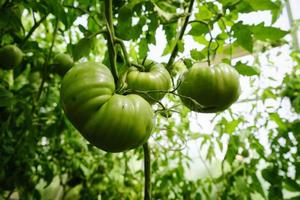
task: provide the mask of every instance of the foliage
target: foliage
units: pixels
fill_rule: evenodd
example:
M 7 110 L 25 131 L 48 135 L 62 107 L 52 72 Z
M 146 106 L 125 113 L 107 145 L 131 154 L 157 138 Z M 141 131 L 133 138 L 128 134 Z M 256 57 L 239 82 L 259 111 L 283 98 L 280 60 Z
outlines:
M 299 110 L 300 106 L 299 75 L 300 58 L 298 50 L 291 54 L 295 66 L 290 74 L 287 74 L 282 84 L 283 88 L 271 85 L 263 88 L 258 81 L 266 75 L 261 72 L 259 58 L 254 65 L 240 62 L 232 63 L 232 54 L 240 48 L 249 53 L 257 53 L 256 42 L 263 42 L 263 47 L 259 51 L 267 51 L 270 47 L 282 45 L 288 32 L 262 23 L 250 25 L 239 20 L 239 15 L 261 11 L 269 11 L 274 24 L 280 15 L 285 2 L 280 0 L 262 0 L 258 1 L 246 0 L 191 1 L 183 0 L 113 0 L 113 31 L 118 40 L 115 50 L 117 74 L 122 74 L 128 65 L 126 57 L 132 62 L 146 58 L 152 45 L 157 45 L 157 32 L 162 31 L 167 42 L 162 55 L 169 57 L 177 48 L 178 56 L 189 69 L 195 61 L 213 63 L 215 57 L 225 52 L 226 56 L 223 62 L 232 64 L 242 76 L 252 83 L 253 95 L 239 101 L 247 106 L 247 111 L 239 112 L 234 108 L 208 116 L 195 114 L 183 106 L 175 92 L 175 84 L 160 103 L 153 106 L 156 112 L 156 128 L 149 141 L 152 159 L 152 199 L 297 199 L 300 195 L 300 164 L 299 160 L 300 142 L 300 131 Z M 143 172 L 142 168 L 143 152 L 141 147 L 119 154 L 106 153 L 92 146 L 78 133 L 66 118 L 61 107 L 59 90 L 61 85 L 62 77 L 52 72 L 51 67 L 54 56 L 60 53 L 66 53 L 72 56 L 75 62 L 92 61 L 100 61 L 115 71 L 110 62 L 108 28 L 104 13 L 105 5 L 103 0 L 50 0 L 44 1 L 0 0 L 0 47 L 12 44 L 16 45 L 23 51 L 23 60 L 20 66 L 12 69 L 0 69 L 0 198 L 8 199 L 12 196 L 17 196 L 22 199 L 143 199 Z M 195 154 L 205 168 L 205 176 L 187 177 L 195 159 L 189 152 L 196 150 L 202 153 Z M 180 76 L 179 70 L 172 65 L 168 68 L 174 83 Z M 188 36 L 198 44 L 200 48 L 190 50 L 186 56 Z M 181 38 L 179 33 L 188 17 L 190 17 L 185 33 Z M 284 107 L 292 117 L 287 117 L 281 112 Z M 210 131 L 206 132 L 202 127 L 213 125 Z M 193 1 L 192 13 L 188 12 Z M 265 142 L 261 141 L 261 135 L 265 136 Z

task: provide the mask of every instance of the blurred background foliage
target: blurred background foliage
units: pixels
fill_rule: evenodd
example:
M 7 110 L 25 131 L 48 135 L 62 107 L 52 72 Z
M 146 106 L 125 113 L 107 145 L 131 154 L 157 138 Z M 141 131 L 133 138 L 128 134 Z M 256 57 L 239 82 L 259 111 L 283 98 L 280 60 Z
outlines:
M 113 4 L 114 22 L 117 37 L 125 41 L 131 60 L 141 59 L 148 55 L 151 45 L 158 45 L 157 31 L 162 31 L 167 42 L 162 56 L 169 56 L 178 41 L 180 59 L 173 67 L 172 74 L 176 80 L 185 67 L 189 67 L 192 62 L 202 62 L 226 54 L 222 62 L 230 62 L 239 51 L 257 55 L 253 65 L 237 61 L 234 65 L 244 79 L 250 82 L 252 94 L 238 102 L 248 109 L 241 111 L 235 107 L 207 118 L 212 129 L 206 133 L 202 127 L 209 126 L 199 116 L 181 105 L 178 97 L 168 94 L 162 103 L 169 109 L 156 113 L 157 127 L 150 140 L 152 163 L 152 199 L 284 199 L 295 200 L 300 199 L 300 122 L 299 118 L 300 108 L 300 57 L 299 50 L 284 38 L 289 32 L 262 23 L 255 25 L 246 24 L 239 20 L 239 14 L 268 10 L 274 24 L 279 18 L 287 2 L 279 0 L 263 0 L 259 1 L 245 0 L 229 0 L 195 1 L 192 13 L 187 13 L 190 0 L 114 0 Z M 143 152 L 141 148 L 122 153 L 114 154 L 104 152 L 95 148 L 82 138 L 65 117 L 60 106 L 59 88 L 62 77 L 53 71 L 51 64 L 55 55 L 59 53 L 69 53 L 76 62 L 93 60 L 109 64 L 105 37 L 104 1 L 98 0 L 0 0 L 0 47 L 14 43 L 23 51 L 24 57 L 21 67 L 10 70 L 0 69 L 0 199 L 134 199 L 143 199 Z M 285 44 L 289 50 L 292 66 L 282 66 L 290 69 L 280 85 L 261 85 L 259 81 L 266 77 L 268 72 L 261 70 L 258 56 L 263 54 L 268 58 L 268 49 Z M 191 19 L 183 40 L 177 41 L 178 32 L 185 17 L 190 14 Z M 185 56 L 189 44 L 185 42 L 185 37 L 189 37 L 203 48 L 189 50 L 189 55 Z M 124 68 L 124 60 L 121 53 L 118 53 L 118 69 L 120 73 Z M 283 108 L 288 115 L 280 114 Z M 201 163 L 195 164 L 196 159 L 200 159 Z M 260 139 L 263 133 L 265 142 Z M 294 22 L 293 30 L 298 25 Z

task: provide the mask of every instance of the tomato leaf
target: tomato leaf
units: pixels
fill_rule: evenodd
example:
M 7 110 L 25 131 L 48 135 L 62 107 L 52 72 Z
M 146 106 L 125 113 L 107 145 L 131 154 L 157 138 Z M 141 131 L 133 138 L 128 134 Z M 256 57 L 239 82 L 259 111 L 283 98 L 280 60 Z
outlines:
M 235 69 L 242 75 L 246 76 L 250 76 L 259 75 L 260 74 L 260 70 L 255 67 L 251 66 L 245 64 L 240 61 L 235 65 Z
M 5 87 L 0 87 L 0 107 L 9 107 L 9 106 L 14 104 L 16 100 L 13 94 L 14 93 L 12 93 L 4 88 Z
M 144 38 L 142 39 L 141 40 L 139 44 L 139 57 L 142 59 L 146 57 L 149 50 L 148 43 L 146 39 Z
M 204 24 L 200 23 L 194 23 L 193 22 L 192 27 L 188 34 L 194 36 L 199 36 L 203 34 L 205 34 L 209 32 L 208 26 Z
M 95 38 L 93 38 L 85 37 L 78 41 L 78 43 L 73 46 L 72 52 L 74 60 L 75 61 L 76 61 L 85 56 L 88 56 L 91 50 L 94 48 L 95 44 Z
M 260 24 L 250 27 L 250 28 L 253 33 L 255 38 L 259 40 L 266 41 L 266 40 L 277 41 L 282 38 L 287 34 L 288 34 L 288 31 L 285 31 L 278 28 L 268 26 L 264 26 L 264 23 L 260 23 Z
M 284 181 L 286 187 L 285 187 L 288 191 L 295 192 L 300 191 L 300 185 L 294 180 L 288 177 L 287 177 Z
M 247 25 L 244 25 L 240 22 L 239 22 L 232 27 L 232 31 L 234 32 L 234 38 L 235 36 L 237 40 L 236 42 L 245 49 L 250 52 L 254 51 L 253 50 L 253 38 L 252 33 L 250 29 Z
M 205 55 L 204 55 L 202 51 L 198 51 L 197 49 L 192 49 L 190 52 L 190 53 L 191 56 L 194 60 L 199 61 L 205 58 L 207 56 Z

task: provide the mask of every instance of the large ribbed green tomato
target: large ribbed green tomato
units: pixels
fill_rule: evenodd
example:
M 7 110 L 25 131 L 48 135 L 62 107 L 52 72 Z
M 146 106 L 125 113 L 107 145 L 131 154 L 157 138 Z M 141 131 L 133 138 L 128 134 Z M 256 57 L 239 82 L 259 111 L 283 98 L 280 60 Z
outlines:
M 188 71 L 183 74 L 180 85 L 178 89 L 178 93 L 184 105 L 190 109 L 194 111 L 206 113 L 212 113 L 222 111 L 228 108 L 233 103 L 237 100 L 240 94 L 239 74 L 234 68 L 229 65 L 225 64 L 220 64 L 213 67 L 206 66 L 202 66 L 199 64 L 194 64 Z
M 131 67 L 128 72 L 126 78 L 127 88 L 132 90 L 137 91 L 138 94 L 145 98 L 148 102 L 152 104 L 160 100 L 164 97 L 165 93 L 161 91 L 168 91 L 171 85 L 171 78 L 169 73 L 162 64 L 159 64 L 154 62 L 150 60 L 146 60 L 143 65 L 144 67 L 144 71 L 140 71 L 135 67 Z M 138 91 L 143 91 L 139 94 Z M 148 92 L 149 93 L 144 93 L 144 92 Z
M 89 142 L 101 149 L 110 152 L 119 152 L 138 147 L 147 141 L 154 126 L 154 114 L 149 103 L 141 97 L 135 94 L 123 95 L 115 94 L 115 86 L 113 77 L 109 69 L 105 66 L 99 63 L 89 62 L 77 64 L 67 72 L 62 81 L 61 90 L 61 102 L 66 115 L 72 123 Z

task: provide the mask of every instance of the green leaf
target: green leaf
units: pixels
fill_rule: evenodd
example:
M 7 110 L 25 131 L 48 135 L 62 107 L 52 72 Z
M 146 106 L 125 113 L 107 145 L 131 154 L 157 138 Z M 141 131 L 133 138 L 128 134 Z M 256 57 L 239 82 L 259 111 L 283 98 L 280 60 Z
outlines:
M 78 43 L 73 46 L 73 50 L 72 52 L 74 60 L 75 61 L 76 61 L 85 56 L 88 56 L 91 50 L 94 48 L 95 44 L 95 38 L 92 38 L 86 37 L 78 41 Z
M 275 42 L 282 38 L 287 34 L 288 34 L 288 31 L 285 31 L 278 28 L 266 26 L 264 26 L 264 23 L 260 23 L 260 24 L 253 26 L 251 26 L 251 30 L 253 33 L 255 38 L 259 40 L 265 41 L 270 40 Z
M 143 40 L 142 38 L 139 44 L 139 57 L 142 59 L 146 57 L 149 50 L 147 39 L 143 38 Z
M 11 31 L 16 32 L 20 31 L 23 26 L 21 20 L 21 19 L 16 13 L 9 9 L 2 9 L 0 12 L 0 31 Z
M 259 180 L 256 174 L 257 173 L 253 173 L 251 177 L 252 181 L 251 185 L 251 189 L 257 192 L 263 196 L 264 198 L 265 196 L 265 194 L 260 181 Z
M 284 200 L 300 200 L 300 195 L 295 196 Z
M 224 132 L 230 134 L 232 134 L 240 123 L 243 121 L 239 118 L 239 119 L 234 120 L 230 121 L 227 121 L 225 124 L 224 122 L 225 128 Z
M 201 5 L 203 6 L 199 6 L 199 10 L 195 15 L 196 19 L 199 20 L 207 21 L 214 17 L 214 14 L 210 11 L 206 5 Z
M 299 95 L 292 101 L 292 105 L 296 113 L 300 113 L 300 92 Z
M 234 31 L 234 38 L 235 36 L 237 40 L 236 41 L 238 44 L 248 51 L 251 52 L 253 51 L 253 38 L 252 33 L 248 26 L 241 23 L 236 23 L 232 28 L 233 33 Z
M 284 182 L 286 187 L 285 187 L 288 191 L 295 192 L 299 192 L 300 190 L 300 185 L 294 180 L 288 177 L 284 180 Z
M 279 115 L 278 113 L 270 113 L 269 115 L 270 119 L 276 123 L 278 125 L 279 129 L 284 130 L 288 129 L 287 128 L 287 125 L 282 119 Z
M 205 34 L 209 32 L 208 26 L 206 24 L 200 23 L 194 23 L 193 22 L 192 27 L 188 34 L 194 36 L 199 36 L 203 34 Z
M 225 8 L 235 4 L 241 1 L 239 0 L 219 0 L 219 1 L 223 6 Z
M 236 62 L 235 69 L 242 75 L 246 76 L 250 76 L 259 75 L 260 74 L 260 70 L 255 67 L 251 66 L 245 64 L 240 61 L 237 64 Z
M 296 162 L 295 163 L 295 170 L 296 174 L 295 172 L 295 178 L 298 179 L 300 178 L 300 162 L 298 161 Z
M 178 51 L 182 53 L 184 50 L 184 41 L 183 40 L 179 40 L 177 46 L 178 44 Z
M 238 152 L 239 144 L 239 137 L 235 135 L 232 135 L 230 138 L 227 149 L 225 156 L 225 158 L 223 159 L 225 159 L 230 163 L 232 163 L 235 159 L 236 156 Z
M 278 98 L 278 95 L 274 94 L 273 90 L 271 89 L 273 88 L 266 88 L 263 92 L 261 96 L 262 100 L 265 100 L 269 98 L 274 99 Z
M 150 20 L 150 22 L 148 24 L 148 30 L 149 34 L 152 33 L 150 34 L 155 35 L 156 29 L 157 29 L 159 25 L 159 21 L 157 20 L 159 20 L 157 16 L 158 15 L 152 14 L 150 16 L 149 14 L 148 20 Z
M 282 188 L 280 184 L 279 186 L 280 183 L 272 185 L 271 185 L 268 191 L 268 199 L 273 200 L 282 200 L 283 198 Z
M 16 100 L 13 94 L 12 92 L 11 94 L 11 92 L 7 90 L 3 87 L 0 86 L 0 107 L 8 107 L 14 104 Z
M 193 63 L 191 59 L 185 58 L 183 60 L 184 64 L 187 68 L 188 69 L 192 67 L 193 65 Z
M 174 40 L 177 34 L 177 29 L 175 28 L 177 28 L 176 24 L 167 24 L 163 26 L 163 30 L 164 29 L 167 41 L 170 42 L 172 40 Z
M 195 60 L 198 61 L 199 61 L 205 58 L 207 56 L 203 54 L 202 51 L 198 51 L 197 49 L 192 49 L 190 52 L 191 57 Z
M 51 13 L 55 16 L 61 21 L 63 22 L 66 27 L 69 27 L 68 20 L 68 16 L 64 10 L 63 5 L 62 7 L 61 1 L 57 0 L 49 0 L 44 2 L 46 3 L 46 4 L 50 12 Z
M 262 177 L 272 185 L 273 184 L 278 184 L 280 183 L 282 179 L 281 178 L 278 174 L 278 168 L 276 167 L 270 166 L 262 170 Z
M 174 38 L 173 40 L 169 41 L 169 42 L 166 46 L 163 52 L 162 56 L 166 55 L 172 52 L 173 49 L 175 45 L 176 41 Z
M 254 11 L 261 10 L 271 10 L 278 9 L 278 5 L 277 5 L 270 0 L 261 0 L 257 1 L 249 0 L 244 0 L 244 2 L 246 2 L 252 7 Z
M 162 1 L 157 1 L 159 2 L 155 3 L 154 2 L 155 10 L 161 21 L 166 23 L 170 21 L 174 16 L 176 13 L 176 7 L 168 2 Z
M 118 17 L 118 25 L 116 28 L 116 32 L 117 36 L 121 38 L 122 39 L 126 40 L 130 40 L 131 39 L 130 32 L 132 25 L 132 11 L 130 6 L 126 5 L 119 10 Z

